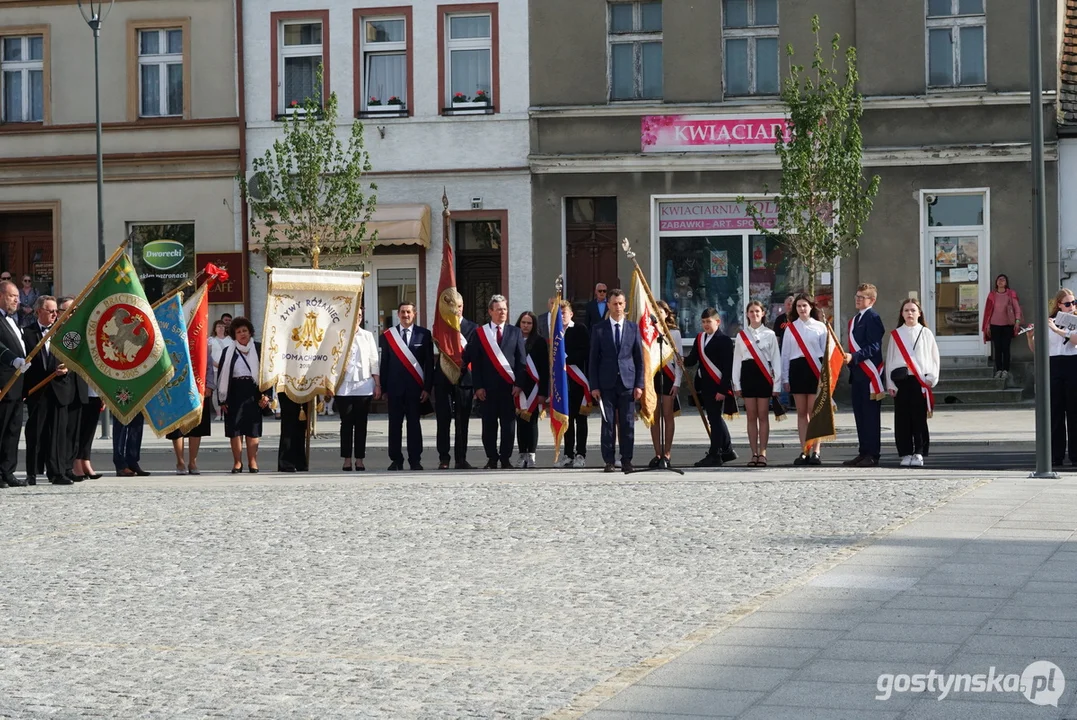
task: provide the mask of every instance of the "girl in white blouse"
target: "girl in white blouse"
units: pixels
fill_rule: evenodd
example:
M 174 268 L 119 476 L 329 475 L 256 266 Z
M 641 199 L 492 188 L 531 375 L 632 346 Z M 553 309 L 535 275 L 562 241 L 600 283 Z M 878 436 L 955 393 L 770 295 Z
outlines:
M 235 343 L 228 335 L 228 324 L 223 320 L 219 320 L 214 323 L 213 334 L 208 340 L 208 345 L 212 367 L 217 368 L 225 351 Z M 214 393 L 213 401 L 217 408 L 217 418 L 219 421 L 222 417 L 221 411 L 216 401 L 216 394 Z
M 747 417 L 749 443 L 753 454 L 748 466 L 767 466 L 766 452 L 769 439 L 769 411 L 771 399 L 779 394 L 782 388 L 781 353 L 775 332 L 763 325 L 765 310 L 761 302 L 754 300 L 748 303 L 746 311 L 748 326 L 742 329 L 736 338 L 732 372 L 732 384 L 735 395 L 743 398 Z
M 347 362 L 335 395 L 334 406 L 340 418 L 340 452 L 344 462 L 342 471 L 365 471 L 364 464 L 368 418 L 371 402 L 381 397 L 378 345 L 373 334 L 361 327 L 363 318 L 361 307 L 358 311 L 358 322 Z
M 658 400 L 656 412 L 662 415 L 663 436 L 659 434 L 659 422 L 654 422 L 651 427 L 652 440 L 656 455 L 650 463 L 651 468 L 670 467 L 670 455 L 674 434 L 674 417 L 679 408 L 677 397 L 683 374 L 682 368 L 678 363 L 675 353 L 666 365 L 657 371 L 652 380 Z M 682 337 L 677 327 L 676 318 L 670 306 L 662 299 L 655 304 L 673 338 L 673 346 L 669 349 L 676 353 L 681 350 Z
M 793 304 L 798 318 L 787 326 L 781 349 L 783 388 L 793 395 L 797 413 L 798 431 L 802 449 L 805 444 L 810 414 L 814 406 L 827 340 L 827 327 L 821 320 L 821 313 L 809 297 L 802 293 L 796 297 Z M 816 441 L 810 449 L 810 454 L 801 453 L 793 465 L 821 465 L 819 454 L 822 441 Z M 806 358 L 801 343 L 812 357 Z
M 902 466 L 922 466 L 927 430 L 927 420 L 933 407 L 933 397 L 928 390 L 937 384 L 940 370 L 940 357 L 934 335 L 926 326 L 919 301 L 908 297 L 902 304 L 898 327 L 891 332 L 885 362 L 887 391 L 895 401 L 895 439 Z M 910 368 L 902 349 L 909 355 L 915 368 Z
M 1067 324 L 1058 325 L 1054 319 L 1061 314 L 1077 314 L 1077 302 L 1072 290 L 1061 288 L 1049 305 L 1049 316 L 1047 325 L 1049 330 L 1048 343 L 1050 359 L 1051 433 L 1052 466 L 1062 467 L 1068 449 L 1071 465 L 1077 466 L 1077 399 L 1077 344 L 1077 331 L 1071 330 Z M 1033 340 L 1034 330 L 1027 333 L 1029 349 L 1036 352 Z

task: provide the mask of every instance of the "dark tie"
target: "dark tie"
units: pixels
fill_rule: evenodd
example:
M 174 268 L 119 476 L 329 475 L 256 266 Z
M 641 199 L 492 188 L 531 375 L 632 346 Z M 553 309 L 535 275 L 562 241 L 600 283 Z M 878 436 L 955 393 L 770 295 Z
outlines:
M 403 332 L 404 343 L 406 347 L 409 344 L 410 330 L 406 328 L 405 328 Z
M 859 313 L 854 317 L 853 329 L 854 333 L 857 327 L 862 316 L 862 315 L 863 314 Z
M 620 351 L 621 347 L 621 328 L 620 324 L 615 324 L 615 345 L 618 352 Z
M 498 325 L 496 335 L 496 341 L 499 346 L 502 341 L 503 335 L 502 330 L 500 325 Z

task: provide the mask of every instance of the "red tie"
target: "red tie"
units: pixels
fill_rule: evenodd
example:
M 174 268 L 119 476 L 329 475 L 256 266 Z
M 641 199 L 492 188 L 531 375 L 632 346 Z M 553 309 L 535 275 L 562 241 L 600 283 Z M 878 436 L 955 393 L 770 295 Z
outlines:
M 497 326 L 496 341 L 499 346 L 502 340 L 502 331 L 500 325 Z

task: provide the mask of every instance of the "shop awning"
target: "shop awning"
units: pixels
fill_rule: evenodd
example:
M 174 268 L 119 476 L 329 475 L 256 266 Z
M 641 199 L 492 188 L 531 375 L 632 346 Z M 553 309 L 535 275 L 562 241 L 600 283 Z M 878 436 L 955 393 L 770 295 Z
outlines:
M 376 230 L 378 235 L 377 246 L 387 246 L 417 245 L 427 249 L 430 245 L 430 206 L 423 204 L 379 204 L 366 226 L 368 239 Z M 254 241 L 251 249 L 257 252 L 262 243 Z M 287 248 L 291 243 L 283 241 L 276 247 Z M 266 227 L 259 222 L 259 230 L 264 234 Z

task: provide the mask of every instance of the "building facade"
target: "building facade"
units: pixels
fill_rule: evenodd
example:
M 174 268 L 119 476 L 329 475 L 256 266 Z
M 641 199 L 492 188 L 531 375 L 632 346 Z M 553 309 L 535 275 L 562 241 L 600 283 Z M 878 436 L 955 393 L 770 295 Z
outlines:
M 104 179 L 104 235 L 107 254 L 130 234 L 132 255 L 151 296 L 159 295 L 194 274 L 199 252 L 225 262 L 236 249 L 235 175 L 239 168 L 240 125 L 238 116 L 235 54 L 235 9 L 232 0 L 136 0 L 116 3 L 105 20 L 100 39 L 101 106 Z M 0 9 L 0 268 L 15 276 L 28 275 L 38 292 L 78 293 L 98 269 L 94 70 L 93 35 L 74 2 L 3 0 Z M 231 295 L 242 301 L 242 290 Z
M 339 137 L 345 139 L 355 118 L 362 119 L 373 171 L 366 177 L 377 184 L 377 209 L 368 229 L 379 234 L 365 294 L 365 326 L 373 331 L 395 323 L 397 306 L 404 300 L 417 302 L 420 324 L 431 323 L 444 241 L 453 243 L 458 284 L 465 298 L 465 316 L 482 322 L 490 294 L 507 294 L 512 308 L 522 310 L 531 306 L 531 190 L 528 164 L 529 100 L 527 3 L 523 0 L 445 4 L 424 0 L 388 5 L 366 0 L 352 1 L 262 0 L 243 4 L 243 78 L 246 131 L 246 165 L 249 173 L 252 158 L 263 156 L 281 132 L 281 120 L 315 91 L 318 66 L 324 68 L 322 94 L 337 93 L 340 111 Z M 265 297 L 264 258 L 251 244 L 252 316 L 262 318 Z M 447 198 L 450 219 L 444 219 L 442 197 Z M 359 258 L 348 267 L 360 270 Z
M 919 297 L 944 355 L 982 355 L 988 351 L 979 333 L 980 312 L 995 274 L 1005 272 L 1019 291 L 1031 289 L 1030 241 L 1032 234 L 1027 4 L 986 0 L 934 0 L 882 4 L 871 0 L 724 0 L 706 3 L 545 0 L 531 4 L 531 109 L 535 291 L 537 297 L 562 273 L 573 301 L 589 300 L 594 283 L 627 284 L 633 267 L 618 246 L 620 238 L 629 238 L 656 294 L 671 302 L 686 339 L 699 330 L 699 311 L 710 305 L 721 310 L 726 333 L 738 329 L 748 299 L 761 299 L 775 316 L 786 295 L 804 289 L 808 280 L 777 242 L 758 234 L 745 212 L 745 201 L 769 211 L 767 190 L 781 184 L 771 129 L 784 118 L 777 91 L 790 63 L 783 49 L 791 43 L 797 64 L 811 65 L 811 14 L 820 15 L 824 48 L 833 34 L 857 48 L 865 110 L 862 123 L 865 173 L 881 176 L 881 189 L 858 249 L 817 278 L 817 300 L 840 325 L 850 317 L 856 284 L 869 281 L 880 288 L 879 311 L 895 325 L 902 298 Z M 1054 120 L 1059 14 L 1054 0 L 1042 0 L 1045 92 L 1040 100 L 1047 123 L 1048 229 L 1052 276 L 1057 275 L 1058 151 Z

